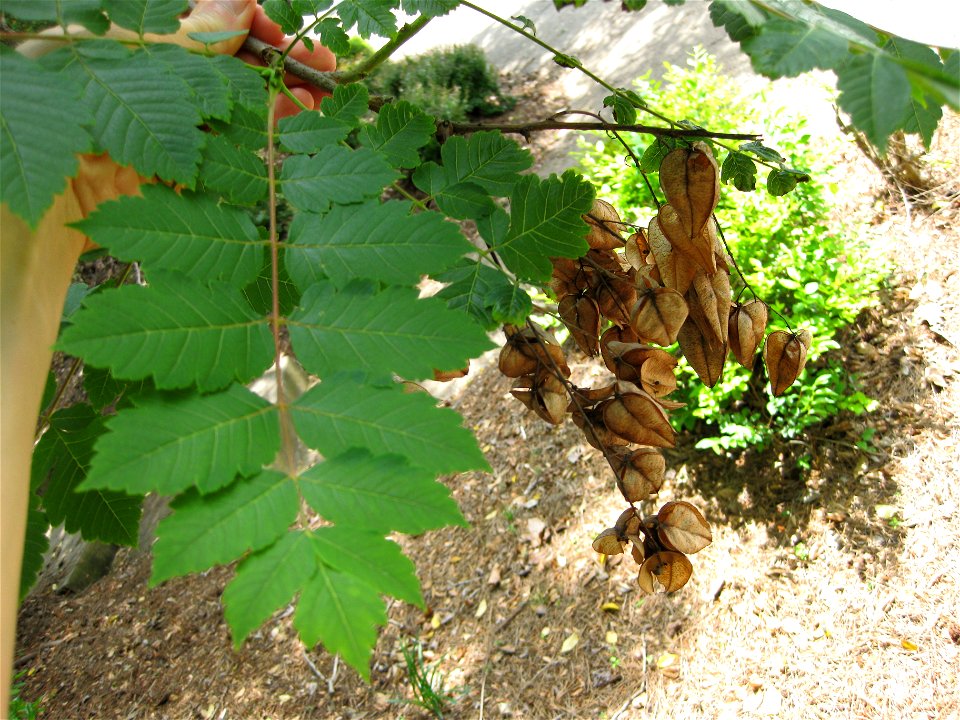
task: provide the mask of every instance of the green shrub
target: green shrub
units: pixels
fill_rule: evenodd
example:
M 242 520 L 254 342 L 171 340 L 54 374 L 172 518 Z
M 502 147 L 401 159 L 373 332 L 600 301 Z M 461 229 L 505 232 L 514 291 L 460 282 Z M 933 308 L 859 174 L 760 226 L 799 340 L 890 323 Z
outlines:
M 423 110 L 439 119 L 457 122 L 466 120 L 469 115 L 489 116 L 505 112 L 514 106 L 516 99 L 502 94 L 496 70 L 489 65 L 481 49 L 472 44 L 433 51 L 397 62 L 388 62 L 376 70 L 366 81 L 372 92 L 401 98 L 420 106 Z
M 785 328 L 784 316 L 793 328 L 808 327 L 814 336 L 807 366 L 796 385 L 780 398 L 771 397 L 758 359 L 753 375 L 730 360 L 721 379 L 713 389 L 703 387 L 687 364 L 681 361 L 678 391 L 672 397 L 688 405 L 671 414 L 678 428 L 700 431 L 705 437 L 697 444 L 717 451 L 766 444 L 776 435 L 789 438 L 845 410 L 860 414 L 871 407 L 871 400 L 857 390 L 856 380 L 839 362 L 837 335 L 873 300 L 887 270 L 850 229 L 829 218 L 830 198 L 837 188 L 829 181 L 837 148 L 811 142 L 804 116 L 769 106 L 763 93 L 746 97 L 703 49 L 695 49 L 685 67 L 668 64 L 663 83 L 642 77 L 636 90 L 647 103 L 673 117 L 683 118 L 714 131 L 759 131 L 767 135 L 766 144 L 777 148 L 789 166 L 817 169 L 810 182 L 800 184 L 791 194 L 776 198 L 769 196 L 760 182 L 754 192 L 742 192 L 724 184 L 716 213 L 730 249 L 751 287 L 771 308 L 770 328 Z M 639 171 L 624 159 L 624 147 L 609 139 L 581 148 L 581 166 L 598 186 L 598 196 L 616 205 L 625 219 L 646 227 L 656 208 Z M 640 157 L 652 140 L 647 136 L 626 135 L 634 152 Z M 751 300 L 752 294 L 734 274 L 731 279 L 735 295 Z M 652 186 L 659 196 L 658 176 L 649 175 Z M 727 150 L 713 147 L 721 163 Z

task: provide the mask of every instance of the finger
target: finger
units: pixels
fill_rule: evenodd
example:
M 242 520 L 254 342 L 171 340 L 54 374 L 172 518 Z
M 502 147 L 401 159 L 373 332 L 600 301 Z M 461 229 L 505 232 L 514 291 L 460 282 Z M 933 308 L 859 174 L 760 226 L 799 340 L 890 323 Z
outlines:
M 187 34 L 198 32 L 212 32 L 241 30 L 245 31 L 249 29 L 259 7 L 255 0 L 199 0 L 192 12 L 182 20 L 180 28 L 174 36 L 174 42 L 185 46 L 207 51 L 207 47 L 189 38 Z M 240 48 L 246 37 L 242 35 L 209 46 L 209 50 L 215 53 L 232 55 Z
M 284 34 L 280 26 L 268 17 L 261 6 L 257 5 L 251 26 L 251 35 L 271 45 L 276 46 L 284 40 Z
M 276 104 L 275 117 L 278 121 L 283 118 L 301 113 L 302 108 L 285 95 L 282 95 L 277 98 Z M 302 87 L 291 88 L 291 92 L 307 109 L 312 110 L 316 107 L 314 95 L 307 89 Z

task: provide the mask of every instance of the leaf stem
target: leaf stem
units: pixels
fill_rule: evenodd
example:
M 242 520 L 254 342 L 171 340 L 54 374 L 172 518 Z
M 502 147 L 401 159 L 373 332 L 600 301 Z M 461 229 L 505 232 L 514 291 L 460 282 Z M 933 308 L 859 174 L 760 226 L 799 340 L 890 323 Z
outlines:
M 278 459 L 283 470 L 291 475 L 296 475 L 296 436 L 293 428 L 283 381 L 281 325 L 284 321 L 280 311 L 279 286 L 279 238 L 277 224 L 277 216 L 275 122 L 275 106 L 277 97 L 284 86 L 280 69 L 274 66 L 275 74 L 269 84 L 267 122 L 267 148 L 266 157 L 268 177 L 269 231 L 271 262 L 271 313 L 270 322 L 274 343 L 274 362 L 276 393 L 276 405 L 278 409 L 281 437 L 281 446 L 280 455 Z
M 571 58 L 537 37 L 525 31 L 523 27 L 515 24 L 497 15 L 466 0 L 461 0 L 462 5 L 482 14 L 523 36 L 553 54 L 555 60 L 561 58 Z M 631 98 L 629 95 L 609 84 L 577 61 L 575 64 L 571 65 L 595 82 L 615 95 L 620 97 L 639 109 L 673 126 L 677 123 L 658 113 L 648 106 L 642 103 L 638 104 L 635 98 Z
M 411 23 L 405 25 L 398 30 L 397 34 L 368 59 L 352 70 L 334 74 L 338 83 L 345 83 L 354 82 L 363 79 L 384 62 L 401 46 L 413 37 L 429 23 L 432 18 L 421 15 Z

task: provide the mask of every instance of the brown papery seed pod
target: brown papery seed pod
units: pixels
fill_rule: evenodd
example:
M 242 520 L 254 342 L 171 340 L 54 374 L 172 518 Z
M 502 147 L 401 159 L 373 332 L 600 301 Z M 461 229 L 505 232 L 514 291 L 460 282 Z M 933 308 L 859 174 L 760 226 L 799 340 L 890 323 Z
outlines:
M 663 352 L 668 357 L 656 356 L 650 358 L 643 363 L 640 370 L 640 384 L 643 390 L 656 398 L 663 408 L 662 398 L 676 390 L 677 384 L 676 376 L 674 371 L 678 361 L 670 353 Z
M 604 404 L 603 416 L 606 426 L 612 433 L 633 443 L 658 447 L 675 447 L 675 433 L 664 410 L 653 397 L 642 391 L 623 394 Z
M 727 347 L 708 340 L 698 326 L 692 319 L 688 318 L 678 333 L 678 340 L 682 353 L 703 383 L 708 387 L 713 387 L 722 376 Z
M 572 421 L 580 428 L 589 444 L 600 451 L 607 452 L 618 446 L 623 446 L 628 444 L 627 440 L 615 434 L 608 429 L 603 418 L 604 407 L 612 400 L 606 400 L 594 407 L 583 411 L 575 410 L 570 411 Z
M 653 218 L 648 226 L 648 237 L 651 249 L 651 255 L 654 260 L 663 285 L 674 289 L 682 294 L 686 293 L 697 271 L 698 267 L 695 261 L 676 251 L 660 227 L 657 218 Z
M 702 142 L 696 142 L 692 149 L 680 148 L 673 150 L 663 158 L 660 168 L 660 182 L 668 202 L 676 208 L 688 235 L 694 236 L 699 234 L 710 217 L 719 199 L 719 167 L 708 145 Z
M 596 356 L 599 352 L 599 337 L 601 318 L 599 308 L 595 300 L 591 297 L 570 295 L 562 298 L 558 304 L 558 313 L 580 350 L 589 356 Z
M 589 232 L 586 239 L 591 248 L 607 250 L 611 250 L 623 247 L 624 243 L 621 233 L 629 229 L 629 226 L 622 223 L 619 215 L 613 206 L 605 201 L 596 199 L 589 213 L 581 217 L 589 225 Z
M 808 345 L 810 341 L 809 330 L 803 338 L 800 334 L 792 334 L 783 330 L 777 330 L 768 335 L 763 352 L 764 359 L 771 385 L 771 389 L 774 396 L 781 396 L 796 380 L 805 365 Z
M 721 343 L 727 338 L 727 334 L 729 311 L 729 297 L 725 306 L 722 298 L 719 298 L 714 287 L 714 278 L 699 270 L 693 281 L 691 291 L 688 291 L 688 299 L 691 294 L 695 294 L 696 298 L 690 298 L 689 303 L 691 308 L 690 314 L 698 324 L 704 324 L 701 328 L 705 335 Z M 725 288 L 729 294 L 729 280 Z
M 731 311 L 728 324 L 730 350 L 738 363 L 746 369 L 752 369 L 754 364 L 757 350 L 763 339 L 768 319 L 768 310 L 766 304 L 758 300 L 753 300 L 741 305 L 737 304 Z
M 600 554 L 609 555 L 621 554 L 624 550 L 624 546 L 619 537 L 617 530 L 614 528 L 609 528 L 602 531 L 595 539 L 592 544 L 593 549 Z
M 687 303 L 679 292 L 670 288 L 663 287 L 645 291 L 640 296 L 631 313 L 630 325 L 641 341 L 654 343 L 663 346 L 668 346 L 676 342 L 677 333 L 687 317 L 688 313 Z
M 652 495 L 657 493 L 662 485 L 665 473 L 665 460 L 660 452 L 652 448 L 641 448 L 632 452 L 625 458 L 617 473 L 617 482 L 618 488 L 627 502 L 641 502 L 646 500 Z
M 618 533 L 625 541 L 630 539 L 639 538 L 643 521 L 632 506 L 622 512 L 615 523 L 614 527 Z
M 674 250 L 684 255 L 699 268 L 713 273 L 716 269 L 716 260 L 714 255 L 712 238 L 706 233 L 702 231 L 694 236 L 688 235 L 675 208 L 669 204 L 663 204 L 658 211 L 658 224 L 664 235 L 668 239 Z
M 501 373 L 507 377 L 516 378 L 529 374 L 535 371 L 538 366 L 537 359 L 524 353 L 518 348 L 516 344 L 509 340 L 501 349 L 499 356 L 498 366 Z
M 609 370 L 614 371 L 614 367 L 608 347 L 611 342 L 636 343 L 638 339 L 634 331 L 628 326 L 623 326 L 613 325 L 605 331 L 600 338 L 600 347 L 601 355 L 605 364 Z
M 642 380 L 642 369 L 645 363 L 651 359 L 655 360 L 656 364 L 670 370 L 676 366 L 677 362 L 675 358 L 664 350 L 637 343 L 623 343 L 612 341 L 608 344 L 609 369 L 614 373 L 618 380 L 640 384 Z
M 652 595 L 655 591 L 655 581 L 667 592 L 672 592 L 678 590 L 684 586 L 692 575 L 692 565 L 686 556 L 678 552 L 665 551 L 652 554 L 644 562 L 640 569 L 638 577 L 638 584 L 644 592 Z
M 647 258 L 650 252 L 649 244 L 647 240 L 646 233 L 641 229 L 629 236 L 625 243 L 625 250 L 624 254 L 625 258 L 630 265 L 638 270 L 648 264 Z
M 686 554 L 693 554 L 704 548 L 712 542 L 712 534 L 708 523 L 696 507 L 686 501 L 675 501 L 667 503 L 661 507 L 657 515 L 658 523 L 658 537 L 664 548 Z

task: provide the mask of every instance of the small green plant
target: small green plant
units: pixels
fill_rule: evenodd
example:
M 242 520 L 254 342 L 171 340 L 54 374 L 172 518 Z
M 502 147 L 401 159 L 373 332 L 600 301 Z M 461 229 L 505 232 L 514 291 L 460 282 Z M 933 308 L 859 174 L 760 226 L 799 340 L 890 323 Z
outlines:
M 616 671 L 621 667 L 622 661 L 620 657 L 614 653 L 610 655 L 609 659 L 609 663 L 611 670 Z
M 460 122 L 472 115 L 490 116 L 506 112 L 514 106 L 515 99 L 501 93 L 497 72 L 488 62 L 482 50 L 474 45 L 465 45 L 433 51 L 397 62 L 386 63 L 367 79 L 367 83 L 374 92 L 394 96 L 420 106 L 425 112 L 439 119 Z
M 16 673 L 11 690 L 11 697 L 9 709 L 9 717 L 13 720 L 34 720 L 40 716 L 43 711 L 42 706 L 42 699 L 31 701 L 24 700 L 21 696 L 24 684 L 21 678 L 28 674 L 26 670 Z
M 788 195 L 772 199 L 764 191 L 744 192 L 724 187 L 716 213 L 726 240 L 751 289 L 771 307 L 770 328 L 784 328 L 784 317 L 794 326 L 808 327 L 813 336 L 806 369 L 794 389 L 777 398 L 765 390 L 766 380 L 759 360 L 752 372 L 728 361 L 722 376 L 713 389 L 695 381 L 695 373 L 683 360 L 678 370 L 678 391 L 671 397 L 686 404 L 670 416 L 678 428 L 703 434 L 697 446 L 718 452 L 768 444 L 774 437 L 795 438 L 808 428 L 846 411 L 857 414 L 872 410 L 876 403 L 859 390 L 856 379 L 831 352 L 839 349 L 838 336 L 874 298 L 888 270 L 885 264 L 866 250 L 863 242 L 849 229 L 830 219 L 830 198 L 837 188 L 830 180 L 835 169 L 830 155 L 838 150 L 820 140 L 812 142 L 803 116 L 770 106 L 763 94 L 747 97 L 706 51 L 697 47 L 684 67 L 668 64 L 662 83 L 645 76 L 636 82 L 638 94 L 651 105 L 715 131 L 749 127 L 765 132 L 768 144 L 777 148 L 789 166 L 817 168 L 816 177 L 800 184 Z M 580 162 L 586 173 L 595 178 L 599 196 L 616 206 L 624 217 L 646 227 L 654 200 L 638 169 L 623 161 L 623 146 L 607 138 L 582 148 Z M 626 135 L 636 156 L 641 157 L 653 141 L 646 137 Z M 750 301 L 753 293 L 741 283 L 734 286 L 734 299 Z M 659 178 L 655 172 L 649 176 L 653 190 L 659 194 Z
M 456 698 L 445 690 L 445 677 L 437 665 L 431 666 L 425 662 L 422 646 L 419 641 L 403 645 L 402 651 L 406 665 L 407 675 L 413 695 L 413 700 L 402 699 L 395 702 L 415 705 L 431 713 L 435 717 L 442 720 L 443 713 Z

